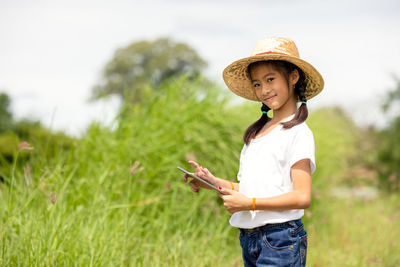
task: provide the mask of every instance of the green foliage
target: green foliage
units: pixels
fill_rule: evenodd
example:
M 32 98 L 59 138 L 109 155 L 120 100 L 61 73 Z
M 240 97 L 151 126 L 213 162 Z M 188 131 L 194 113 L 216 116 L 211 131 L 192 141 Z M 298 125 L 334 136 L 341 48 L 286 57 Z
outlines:
M 28 163 L 32 168 L 29 187 L 25 182 L 22 167 L 15 170 L 15 185 L 10 195 L 6 187 L 1 190 L 1 201 L 5 202 L 13 196 L 9 206 L 2 207 L 2 246 L 0 250 L 3 265 L 17 265 L 19 261 L 29 265 L 40 263 L 46 265 L 97 265 L 173 266 L 206 265 L 231 266 L 240 261 L 240 247 L 229 245 L 236 243 L 237 231 L 231 228 L 227 222 L 229 217 L 215 194 L 207 191 L 195 196 L 182 181 L 183 175 L 175 167 L 179 165 L 188 168 L 187 159 L 191 158 L 210 168 L 215 175 L 232 179 L 236 175 L 241 144 L 242 124 L 229 111 L 226 98 L 221 95 L 218 88 L 205 91 L 201 89 L 202 83 L 179 79 L 172 83 L 165 84 L 159 94 L 155 94 L 140 105 L 125 107 L 115 130 L 95 124 L 90 127 L 86 135 L 70 153 L 58 153 L 51 162 L 45 164 L 38 154 L 34 154 Z
M 352 197 L 346 198 L 340 198 L 329 195 L 323 195 L 320 200 L 320 205 L 309 215 L 309 222 L 305 225 L 308 232 L 308 243 L 307 266 L 400 266 L 400 243 L 397 238 L 400 234 L 400 215 L 399 208 L 400 198 L 398 194 L 389 195 L 391 194 L 382 193 L 376 199 L 365 199 Z
M 390 191 L 400 191 L 400 125 L 400 116 L 395 118 L 389 126 L 378 134 L 379 144 L 380 142 L 379 148 L 377 154 L 377 168 L 379 172 L 380 183 L 382 187 Z
M 9 96 L 5 93 L 0 93 L 0 133 L 5 131 L 11 127 L 12 121 L 12 115 L 10 109 L 10 105 L 11 101 Z
M 33 121 L 28 119 L 24 119 L 15 121 L 10 110 L 9 109 L 11 101 L 10 97 L 6 93 L 1 93 L 0 96 L 0 180 L 4 182 L 8 183 L 11 175 L 10 172 L 12 164 L 16 161 L 16 154 L 19 154 L 19 158 L 18 162 L 19 166 L 24 166 L 30 157 L 31 153 L 18 153 L 18 144 L 24 141 L 27 141 L 33 145 L 39 144 L 36 149 L 36 153 L 40 153 L 44 162 L 48 163 L 50 161 L 61 151 L 67 151 L 74 145 L 74 139 L 60 132 L 53 132 L 43 127 L 39 121 Z
M 10 131 L 6 132 L 4 132 L 0 134 L 0 153 L 1 157 L 8 159 L 11 163 L 12 157 L 16 150 L 18 143 L 19 143 L 19 139 L 16 134 Z
M 389 191 L 400 191 L 400 119 L 398 102 L 400 102 L 400 80 L 396 78 L 396 86 L 388 94 L 385 102 L 382 108 L 385 112 L 394 111 L 395 113 L 388 127 L 377 133 L 377 141 L 378 147 L 376 155 L 376 164 L 379 175 L 379 179 L 381 187 Z
M 395 76 L 393 77 L 396 84 L 394 88 L 393 89 L 389 91 L 384 102 L 382 106 L 383 111 L 387 111 L 396 104 L 397 108 L 400 100 L 400 79 L 397 77 Z
M 313 180 L 313 186 L 318 189 L 324 189 L 333 182 L 337 184 L 343 182 L 349 169 L 354 168 L 354 162 L 360 155 L 356 142 L 360 139 L 360 131 L 351 119 L 350 120 L 340 108 L 325 108 L 310 114 L 307 123 L 313 132 L 316 145 L 316 150 L 317 168 L 315 174 L 318 178 Z M 327 179 L 331 183 L 326 183 Z
M 13 123 L 10 130 L 0 133 L 0 179 L 6 181 L 10 181 L 10 172 L 13 162 L 15 162 L 16 153 L 18 152 L 18 146 L 21 142 L 26 141 L 32 145 L 36 150 L 32 153 L 27 153 L 23 152 L 19 154 L 18 167 L 27 166 L 31 156 L 35 154 L 39 155 L 44 165 L 48 164 L 60 153 L 64 151 L 69 151 L 74 145 L 76 140 L 61 132 L 53 132 L 42 126 L 39 122 L 31 121 L 25 119 Z
M 148 41 L 135 42 L 124 48 L 121 48 L 116 51 L 113 58 L 105 67 L 102 80 L 98 85 L 93 88 L 93 99 L 101 98 L 112 94 L 116 94 L 128 102 L 137 103 L 143 101 L 143 90 L 151 89 L 155 90 L 159 89 L 160 84 L 166 80 L 187 73 L 194 77 L 198 76 L 203 68 L 206 66 L 206 62 L 198 55 L 196 51 L 186 44 L 182 43 L 177 43 L 167 38 L 161 38 L 152 42 Z

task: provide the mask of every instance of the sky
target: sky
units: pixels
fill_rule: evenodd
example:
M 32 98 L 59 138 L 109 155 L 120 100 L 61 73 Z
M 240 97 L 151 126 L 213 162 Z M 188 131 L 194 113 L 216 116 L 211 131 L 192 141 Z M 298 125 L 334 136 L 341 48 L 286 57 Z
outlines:
M 103 0 L 89 1 L 82 0 L 56 1 L 0 0 L 0 92 L 6 92 L 12 98 L 12 112 L 18 118 L 28 118 L 40 120 L 46 127 L 78 136 L 82 134 L 90 123 L 95 120 L 105 124 L 111 123 L 118 110 L 119 102 L 115 97 L 103 101 L 89 102 L 92 87 L 100 80 L 103 67 L 111 60 L 116 49 L 124 47 L 133 42 L 144 40 L 154 40 L 160 37 L 169 37 L 178 42 L 185 42 L 195 49 L 208 63 L 205 73 L 228 91 L 222 80 L 222 70 L 235 60 L 249 56 L 255 43 L 266 36 L 284 36 L 293 39 L 299 48 L 300 57 L 311 63 L 324 77 L 325 89 L 307 104 L 311 110 L 333 105 L 341 107 L 361 126 L 372 124 L 381 127 L 386 123 L 380 111 L 380 106 L 386 93 L 396 85 L 394 76 L 400 77 L 400 1 L 394 0 L 373 1 L 369 0 L 328 0 L 324 1 L 310 0 L 297 1 L 293 0 L 270 1 L 204 0 L 200 1 L 186 0 L 156 0 L 138 1 L 119 0 L 107 1 Z

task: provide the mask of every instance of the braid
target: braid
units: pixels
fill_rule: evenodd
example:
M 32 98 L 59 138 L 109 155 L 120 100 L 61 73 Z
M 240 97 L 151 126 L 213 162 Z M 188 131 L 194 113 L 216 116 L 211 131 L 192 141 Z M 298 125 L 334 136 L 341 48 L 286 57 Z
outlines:
M 307 100 L 305 94 L 307 84 L 304 73 L 300 69 L 296 67 L 298 70 L 300 76 L 298 81 L 295 86 L 294 92 L 298 97 L 301 102 L 302 102 L 300 106 L 297 110 L 292 120 L 287 122 L 282 123 L 283 127 L 283 128 L 288 129 L 293 127 L 294 126 L 303 122 L 307 119 L 308 115 L 308 109 L 306 103 Z
M 255 138 L 255 137 L 267 122 L 271 120 L 266 114 L 270 109 L 268 106 L 263 103 L 261 108 L 262 114 L 259 120 L 258 120 L 248 127 L 243 136 L 244 143 L 248 145 L 249 144 L 251 139 Z
M 296 85 L 295 90 L 295 94 L 297 94 L 301 102 L 306 102 L 307 100 L 305 94 L 306 82 L 303 80 L 299 80 L 299 81 Z
M 263 103 L 262 104 L 261 110 L 263 115 L 263 116 L 267 116 L 267 112 L 270 110 L 271 110 L 268 106 Z

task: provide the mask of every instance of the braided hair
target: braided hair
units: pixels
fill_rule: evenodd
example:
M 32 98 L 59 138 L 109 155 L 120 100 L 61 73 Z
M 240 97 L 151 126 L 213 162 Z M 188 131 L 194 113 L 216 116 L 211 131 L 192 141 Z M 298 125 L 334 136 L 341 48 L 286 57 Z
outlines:
M 289 75 L 295 70 L 297 70 L 299 74 L 299 79 L 295 85 L 294 93 L 298 98 L 301 102 L 300 106 L 297 110 L 292 120 L 285 122 L 281 123 L 284 129 L 289 129 L 296 125 L 300 124 L 306 120 L 308 116 L 308 109 L 306 103 L 307 100 L 305 95 L 307 84 L 304 72 L 299 68 L 295 65 L 289 62 L 285 61 L 276 60 L 270 61 L 260 61 L 252 63 L 248 67 L 248 73 L 250 69 L 260 64 L 267 63 L 282 73 L 286 79 L 289 88 Z M 248 127 L 243 136 L 244 143 L 249 144 L 251 140 L 258 134 L 267 122 L 271 120 L 267 115 L 267 112 L 271 109 L 263 103 L 262 104 L 261 110 L 263 114 L 261 116 L 259 120 L 258 120 Z

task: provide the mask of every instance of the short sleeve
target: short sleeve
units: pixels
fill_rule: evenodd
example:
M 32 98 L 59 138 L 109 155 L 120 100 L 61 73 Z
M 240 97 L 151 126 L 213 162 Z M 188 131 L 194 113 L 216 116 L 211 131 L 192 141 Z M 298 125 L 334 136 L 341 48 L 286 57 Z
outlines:
M 293 142 L 290 149 L 289 163 L 291 167 L 297 162 L 303 159 L 310 159 L 310 163 L 311 175 L 315 171 L 316 167 L 315 160 L 315 146 L 313 134 L 306 124 L 300 126 L 293 139 Z

